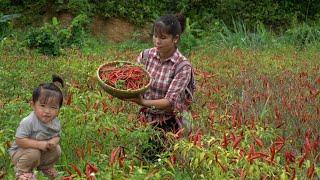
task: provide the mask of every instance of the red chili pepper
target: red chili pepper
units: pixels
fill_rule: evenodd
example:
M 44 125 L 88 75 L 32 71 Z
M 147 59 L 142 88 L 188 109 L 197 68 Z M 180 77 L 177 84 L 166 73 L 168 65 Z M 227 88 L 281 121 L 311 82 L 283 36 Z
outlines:
M 296 175 L 296 170 L 294 168 L 290 179 L 293 180 L 295 179 Z
M 248 158 L 252 155 L 256 153 L 256 152 L 253 142 L 250 146 L 248 157 Z
M 184 129 L 185 128 L 182 128 L 180 129 L 176 132 L 174 136 L 175 136 L 176 139 L 179 139 L 183 137 Z
M 308 155 L 309 154 L 311 150 L 311 146 L 310 141 L 308 137 L 305 137 L 305 153 Z
M 286 151 L 285 154 L 286 163 L 288 164 L 295 161 L 295 157 L 292 151 Z
M 69 175 L 71 176 L 65 176 L 60 179 L 64 180 L 73 180 L 74 175 Z
M 176 156 L 175 155 L 171 155 L 170 157 L 170 161 L 172 165 L 175 165 L 176 163 Z
M 228 140 L 225 132 L 224 135 L 224 139 L 223 137 L 222 147 L 226 148 L 228 145 Z
M 253 161 L 254 160 L 258 158 L 263 157 L 259 154 L 255 154 L 253 155 L 249 158 L 248 159 L 248 160 L 251 164 Z
M 274 108 L 275 114 L 275 116 L 277 120 L 281 119 L 281 114 L 277 106 Z
M 75 170 L 79 177 L 83 176 L 82 175 L 81 171 L 79 169 L 75 164 L 71 163 L 70 162 L 70 166 Z
M 271 156 L 270 160 L 273 162 L 275 155 L 276 151 L 275 146 L 272 145 L 270 148 Z
M 119 151 L 119 147 L 118 147 L 114 149 L 113 149 L 111 153 L 110 158 L 109 165 L 111 166 L 115 163 L 116 159 L 116 157 Z
M 242 136 L 238 136 L 240 137 L 236 137 L 233 142 L 233 148 L 236 148 L 240 142 L 243 138 Z
M 123 89 L 127 90 L 128 89 L 136 89 L 140 88 L 144 86 L 148 83 L 147 80 L 145 73 L 140 67 L 132 66 L 128 65 L 124 65 L 124 66 L 113 69 L 108 71 L 109 70 L 100 70 L 99 74 L 101 79 L 107 84 L 108 84 L 114 87 L 119 80 L 125 81 Z
M 258 152 L 255 154 L 258 154 L 262 157 L 266 157 L 266 158 L 270 156 L 264 152 Z
M 263 147 L 264 146 L 263 142 L 260 138 L 256 137 L 254 137 L 255 142 L 259 145 L 257 146 Z
M 246 174 L 245 170 L 243 169 L 241 169 L 240 172 L 240 180 L 245 180 Z
M 299 161 L 299 167 L 301 167 L 307 156 L 306 152 L 301 159 Z
M 194 145 L 201 147 L 201 144 L 202 134 L 200 130 L 201 129 L 199 129 L 194 136 Z
M 313 179 L 314 174 L 315 170 L 314 163 L 312 163 L 312 164 L 307 170 L 307 176 L 308 178 Z
M 88 163 L 86 166 L 85 175 L 86 173 L 86 179 L 89 180 L 94 180 L 95 178 L 96 177 L 92 176 L 92 173 L 96 173 L 98 172 L 98 168 L 93 164 Z
M 72 173 L 71 172 L 67 167 L 66 170 L 68 172 L 69 176 L 72 176 Z
M 313 148 L 315 152 L 318 152 L 318 147 L 320 143 L 320 136 L 318 135 L 313 144 Z

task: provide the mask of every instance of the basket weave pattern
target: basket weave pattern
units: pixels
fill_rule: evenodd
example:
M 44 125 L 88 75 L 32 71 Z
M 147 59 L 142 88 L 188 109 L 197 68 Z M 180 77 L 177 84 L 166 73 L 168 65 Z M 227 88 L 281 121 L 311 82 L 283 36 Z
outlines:
M 99 83 L 104 90 L 111 95 L 115 97 L 126 99 L 135 98 L 139 96 L 139 94 L 141 94 L 145 92 L 149 87 L 151 83 L 151 79 L 149 73 L 143 68 L 142 67 L 130 62 L 124 61 L 113 61 L 100 65 L 99 68 L 97 70 L 97 76 Z M 100 71 L 103 67 L 104 71 L 110 67 L 110 71 L 111 70 L 120 65 L 122 64 L 123 65 L 130 65 L 135 66 L 135 65 L 141 68 L 147 77 L 148 79 L 148 84 L 141 88 L 132 90 L 128 90 L 118 89 L 107 84 L 101 79 L 100 75 Z

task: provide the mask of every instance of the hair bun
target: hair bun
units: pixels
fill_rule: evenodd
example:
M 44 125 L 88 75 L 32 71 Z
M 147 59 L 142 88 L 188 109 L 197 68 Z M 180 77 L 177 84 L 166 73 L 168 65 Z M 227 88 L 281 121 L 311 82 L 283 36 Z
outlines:
M 52 77 L 52 81 L 56 86 L 57 84 L 55 83 L 60 83 L 61 86 L 64 87 L 64 82 L 60 76 L 53 74 Z
M 180 12 L 181 13 L 176 13 L 175 16 L 178 20 L 180 24 L 181 28 L 181 32 L 183 32 L 185 28 L 186 19 L 184 15 Z

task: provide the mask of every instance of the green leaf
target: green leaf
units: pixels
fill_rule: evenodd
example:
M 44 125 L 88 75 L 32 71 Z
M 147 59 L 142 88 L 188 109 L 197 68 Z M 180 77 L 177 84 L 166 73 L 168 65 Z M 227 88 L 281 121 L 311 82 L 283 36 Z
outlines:
M 288 178 L 285 171 L 284 170 L 280 176 L 280 179 L 283 180 L 288 180 Z
M 194 164 L 194 167 L 198 167 L 199 165 L 199 160 L 200 159 L 196 158 L 193 164 Z
M 315 169 L 317 170 L 315 170 L 318 177 L 320 176 L 320 167 L 316 167 Z
M 53 17 L 52 20 L 53 27 L 54 25 L 55 27 L 59 25 L 58 19 L 55 17 Z
M 5 149 L 1 144 L 0 149 L 1 155 L 0 153 L 1 156 L 5 155 Z
M 199 161 L 202 161 L 204 159 L 205 153 L 206 152 L 201 152 L 199 156 Z

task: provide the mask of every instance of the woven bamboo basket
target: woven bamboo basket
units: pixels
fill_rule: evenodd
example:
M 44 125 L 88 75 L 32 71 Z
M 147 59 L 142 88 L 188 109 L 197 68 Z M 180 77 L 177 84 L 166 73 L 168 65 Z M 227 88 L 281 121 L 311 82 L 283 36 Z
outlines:
M 99 83 L 104 90 L 111 95 L 118 98 L 125 99 L 135 98 L 146 91 L 150 86 L 151 82 L 150 74 L 142 67 L 136 64 L 130 62 L 124 61 L 111 61 L 113 62 L 108 62 L 103 64 L 98 67 L 97 72 L 97 76 Z M 111 86 L 103 81 L 100 76 L 100 70 L 103 68 L 105 70 L 109 68 L 111 70 L 118 66 L 122 66 L 120 65 L 130 65 L 140 67 L 148 78 L 148 82 L 144 87 L 137 89 L 132 90 L 128 90 L 118 89 L 112 86 Z

